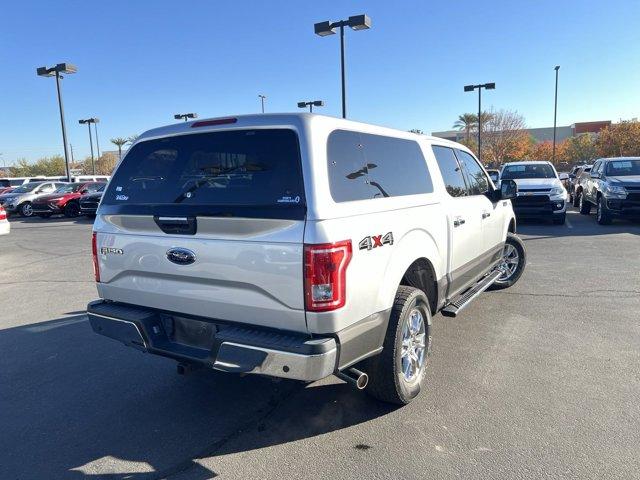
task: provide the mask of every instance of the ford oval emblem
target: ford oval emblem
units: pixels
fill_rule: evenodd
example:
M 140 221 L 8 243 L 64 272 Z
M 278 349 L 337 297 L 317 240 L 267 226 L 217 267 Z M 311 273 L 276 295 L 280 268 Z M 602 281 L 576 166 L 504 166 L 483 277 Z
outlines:
M 173 263 L 180 265 L 189 265 L 194 263 L 196 259 L 195 253 L 185 248 L 172 248 L 166 252 L 167 259 Z

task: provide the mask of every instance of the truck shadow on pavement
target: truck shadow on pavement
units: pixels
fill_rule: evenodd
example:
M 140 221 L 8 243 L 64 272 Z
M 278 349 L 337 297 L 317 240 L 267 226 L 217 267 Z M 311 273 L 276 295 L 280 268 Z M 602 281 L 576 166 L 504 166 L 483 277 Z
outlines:
M 63 479 L 90 478 L 144 480 L 162 478 L 187 471 L 191 480 L 213 478 L 216 473 L 198 464 L 194 459 L 266 447 L 322 434 L 368 421 L 391 412 L 394 408 L 374 401 L 346 384 L 327 381 L 308 387 L 301 383 L 288 381 L 274 382 L 269 379 L 251 375 L 244 377 L 205 370 L 183 377 L 176 374 L 175 362 L 133 350 L 93 334 L 85 315 L 80 314 L 28 325 L 0 330 L 0 453 L 0 478 L 34 478 Z

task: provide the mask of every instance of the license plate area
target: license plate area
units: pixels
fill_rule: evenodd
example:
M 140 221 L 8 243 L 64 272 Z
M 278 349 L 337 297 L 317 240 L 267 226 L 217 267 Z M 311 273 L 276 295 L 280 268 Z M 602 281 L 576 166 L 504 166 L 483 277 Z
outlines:
M 162 321 L 165 331 L 170 342 L 192 347 L 208 350 L 212 350 L 215 340 L 215 336 L 218 331 L 218 326 L 212 323 L 178 316 L 162 314 Z

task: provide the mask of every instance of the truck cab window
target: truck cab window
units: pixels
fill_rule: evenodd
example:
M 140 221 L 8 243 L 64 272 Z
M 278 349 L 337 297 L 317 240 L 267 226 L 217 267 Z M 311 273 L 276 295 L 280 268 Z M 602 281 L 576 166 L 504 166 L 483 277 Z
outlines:
M 443 178 L 447 192 L 454 197 L 466 196 L 468 194 L 466 185 L 461 168 L 452 148 L 437 145 L 433 145 L 432 148 Z
M 469 191 L 470 195 L 481 195 L 486 194 L 489 190 L 489 183 L 485 173 L 473 156 L 466 152 L 461 150 L 457 150 L 456 153 L 460 161 L 464 167 L 469 185 Z

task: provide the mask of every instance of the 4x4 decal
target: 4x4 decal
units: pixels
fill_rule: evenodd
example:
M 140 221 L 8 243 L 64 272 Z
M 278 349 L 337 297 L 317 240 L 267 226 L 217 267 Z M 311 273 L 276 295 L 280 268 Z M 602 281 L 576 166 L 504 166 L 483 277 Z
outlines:
M 383 235 L 378 235 L 368 236 L 362 239 L 359 243 L 359 250 L 371 250 L 374 248 L 381 247 L 385 245 L 393 245 L 393 236 L 392 232 L 388 232 L 387 234 Z

